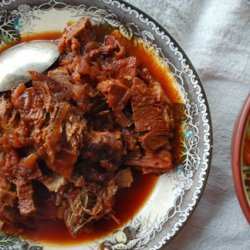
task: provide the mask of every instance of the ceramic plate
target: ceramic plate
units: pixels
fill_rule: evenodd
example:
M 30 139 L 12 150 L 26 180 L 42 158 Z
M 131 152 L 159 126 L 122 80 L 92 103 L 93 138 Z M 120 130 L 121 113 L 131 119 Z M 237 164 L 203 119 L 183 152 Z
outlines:
M 236 120 L 234 131 L 232 143 L 232 160 L 233 174 L 235 186 L 239 201 L 242 209 L 249 223 L 250 223 L 250 94 L 249 94 L 239 114 L 237 121 Z
M 88 0 L 70 1 L 52 0 L 46 1 L 18 0 L 2 0 L 0 4 L 0 46 L 9 45 L 28 35 L 51 31 L 62 31 L 68 21 L 74 21 L 84 16 L 88 16 L 94 24 L 106 23 L 119 31 L 128 39 L 135 38 L 142 39 L 148 47 L 153 48 L 159 59 L 169 70 L 175 80 L 184 103 L 186 117 L 183 123 L 183 141 L 182 146 L 183 160 L 173 171 L 161 176 L 146 203 L 140 210 L 126 225 L 122 225 L 118 230 L 104 237 L 91 242 L 72 245 L 57 245 L 41 242 L 34 242 L 18 237 L 0 235 L 0 249 L 7 249 L 96 249 L 159 249 L 170 241 L 182 228 L 196 206 L 205 186 L 208 175 L 211 158 L 212 132 L 210 115 L 207 100 L 200 80 L 190 61 L 178 44 L 167 31 L 151 18 L 136 8 L 122 1 L 106 0 Z

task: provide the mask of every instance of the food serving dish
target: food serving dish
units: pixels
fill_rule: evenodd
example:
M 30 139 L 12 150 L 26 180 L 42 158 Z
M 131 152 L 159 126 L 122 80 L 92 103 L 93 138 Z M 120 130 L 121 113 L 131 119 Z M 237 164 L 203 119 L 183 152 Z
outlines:
M 207 180 L 212 154 L 212 130 L 208 104 L 200 79 L 188 58 L 175 40 L 161 26 L 148 16 L 134 7 L 122 1 L 103 0 L 89 1 L 58 1 L 54 0 L 46 1 L 15 1 L 7 0 L 0 3 L 0 33 L 1 39 L 0 44 L 2 48 L 9 46 L 28 36 L 34 36 L 42 32 L 61 32 L 67 22 L 73 22 L 82 17 L 89 17 L 94 24 L 107 24 L 118 30 L 127 39 L 138 38 L 142 40 L 149 50 L 153 50 L 156 55 L 173 77 L 179 93 L 182 97 L 185 110 L 185 118 L 182 122 L 182 161 L 172 171 L 160 176 L 152 192 L 147 201 L 135 216 L 115 231 L 107 235 L 88 242 L 78 242 L 71 245 L 38 241 L 33 241 L 16 236 L 7 236 L 1 233 L 0 247 L 20 249 L 159 249 L 170 241 L 180 230 L 191 215 L 201 196 Z
M 249 178 L 250 166 L 249 159 L 249 155 L 250 147 L 249 149 L 250 134 L 249 136 L 250 130 L 250 96 L 249 94 L 239 114 L 235 124 L 232 141 L 232 167 L 235 187 L 239 201 L 239 202 L 247 220 L 250 224 L 250 197 Z

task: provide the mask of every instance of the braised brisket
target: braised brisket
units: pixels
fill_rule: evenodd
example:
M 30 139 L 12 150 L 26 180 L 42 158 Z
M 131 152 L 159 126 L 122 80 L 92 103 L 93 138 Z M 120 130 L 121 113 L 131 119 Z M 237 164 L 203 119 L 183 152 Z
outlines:
M 116 219 L 112 209 L 118 189 L 130 187 L 133 181 L 133 169 L 148 173 L 164 173 L 172 168 L 171 142 L 173 135 L 174 122 L 171 102 L 158 82 L 154 80 L 147 68 L 142 68 L 142 63 L 137 57 L 127 54 L 125 47 L 119 39 L 111 33 L 106 35 L 102 43 L 96 39 L 95 29 L 88 18 L 84 18 L 73 25 L 67 27 L 64 31 L 58 47 L 61 55 L 56 66 L 43 74 L 31 71 L 32 81 L 28 86 L 22 84 L 8 93 L 0 93 L 0 228 L 13 228 L 24 223 L 29 224 L 28 220 L 35 217 L 43 203 L 52 204 L 56 209 L 52 214 L 64 221 L 70 233 L 74 237 L 87 228 L 89 223 L 97 220 L 106 216 Z M 46 190 L 47 196 L 40 199 L 38 184 Z

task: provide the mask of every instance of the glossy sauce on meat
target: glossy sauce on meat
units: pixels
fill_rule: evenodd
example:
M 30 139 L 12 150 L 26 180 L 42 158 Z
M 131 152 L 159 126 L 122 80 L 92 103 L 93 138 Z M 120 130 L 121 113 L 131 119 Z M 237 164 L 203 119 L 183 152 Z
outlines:
M 157 181 L 158 177 L 156 174 L 152 173 L 144 175 L 139 171 L 133 170 L 134 181 L 131 187 L 122 189 L 119 189 L 116 195 L 116 202 L 113 208 L 114 215 L 120 223 L 119 225 L 111 218 L 105 218 L 93 223 L 93 224 L 87 232 L 81 232 L 75 239 L 70 235 L 63 221 L 58 220 L 52 221 L 45 221 L 38 216 L 36 219 L 36 224 L 40 226 L 31 230 L 25 230 L 22 234 L 23 236 L 31 239 L 56 243 L 75 243 L 89 241 L 95 239 L 115 230 L 116 228 L 121 226 L 134 216 L 144 204 L 151 193 Z M 173 85 L 173 80 L 169 75 L 165 73 L 165 68 L 156 63 L 156 59 L 151 52 L 145 50 L 145 48 L 136 42 L 128 41 L 120 35 L 105 27 L 95 27 L 98 41 L 103 41 L 104 35 L 111 34 L 115 36 L 122 44 L 125 48 L 127 55 L 136 57 L 140 64 L 147 68 L 154 79 L 162 84 L 162 87 L 170 99 L 172 103 L 181 103 L 182 101 L 177 89 Z M 181 160 L 180 150 L 181 138 L 180 140 L 181 130 L 181 126 L 177 123 L 174 129 L 174 136 L 172 140 L 173 150 L 172 148 L 174 165 L 175 165 Z M 53 39 L 60 38 L 61 34 L 57 32 L 53 33 L 45 33 L 34 36 L 26 37 L 21 41 L 27 41 L 37 39 Z M 178 116 L 183 112 L 179 110 L 183 107 L 177 105 L 176 120 L 178 121 Z M 100 86 L 101 90 L 105 92 L 105 84 L 104 86 Z M 133 160 L 128 163 L 133 166 Z M 138 125 L 138 130 L 140 126 Z

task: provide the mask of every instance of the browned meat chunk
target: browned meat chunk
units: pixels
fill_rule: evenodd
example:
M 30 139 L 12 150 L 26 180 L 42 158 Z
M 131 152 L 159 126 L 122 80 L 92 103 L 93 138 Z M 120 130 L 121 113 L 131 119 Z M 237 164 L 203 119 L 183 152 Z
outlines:
M 106 130 L 110 131 L 114 130 L 114 119 L 113 114 L 111 110 L 103 110 L 105 111 L 101 111 L 94 114 L 92 114 L 91 118 L 93 129 L 99 131 L 106 131 Z
M 66 67 L 59 67 L 49 71 L 48 73 L 48 77 L 59 83 L 59 85 L 68 87 L 69 88 L 70 88 L 72 84 L 72 80 L 68 70 Z
M 172 157 L 170 152 L 166 151 L 163 151 L 159 153 L 147 153 L 140 159 L 129 159 L 124 162 L 129 166 L 137 167 L 142 170 L 143 174 L 150 173 L 162 173 L 167 171 L 173 168 L 172 163 Z
M 99 162 L 102 167 L 108 170 L 112 170 L 117 169 L 117 167 L 121 164 L 123 149 L 123 145 L 121 140 L 121 136 L 119 131 L 111 132 L 105 131 L 103 132 L 91 131 L 88 135 L 86 139 L 86 143 L 83 149 L 82 153 L 82 157 L 86 159 L 90 159 L 95 162 Z
M 44 177 L 42 180 L 42 182 L 50 192 L 54 192 L 56 193 L 62 191 L 62 188 L 68 184 L 66 183 L 68 183 L 66 179 L 60 175 L 56 174 L 51 175 L 53 176 Z
M 45 150 L 45 159 L 48 166 L 50 168 L 61 175 L 66 178 L 70 178 L 72 174 L 73 169 L 79 155 L 79 149 L 82 144 L 83 136 L 83 132 L 86 128 L 86 124 L 84 120 L 79 116 L 72 111 L 69 110 L 69 106 L 67 104 L 63 104 L 58 107 L 52 115 L 50 125 L 43 130 L 43 138 L 42 138 L 44 142 L 43 147 Z
M 84 177 L 85 177 L 87 182 L 92 183 L 102 184 L 106 183 L 111 179 L 113 178 L 114 174 L 114 172 L 112 171 L 107 171 L 106 169 L 98 167 L 98 163 L 94 164 L 90 161 L 84 161 L 81 163 L 81 167 L 80 172 L 83 173 Z
M 123 140 L 125 144 L 126 154 L 126 159 L 140 159 L 142 155 L 141 149 L 139 145 L 139 136 L 132 130 L 123 129 L 122 134 Z
M 140 138 L 141 143 L 145 150 L 154 151 L 161 147 L 169 144 L 169 140 L 173 135 L 171 131 L 174 125 L 173 120 L 172 114 L 168 112 L 170 110 L 168 100 L 165 100 L 161 89 L 157 83 L 150 87 L 147 87 L 145 83 L 141 79 L 136 78 L 133 82 L 131 103 L 136 131 L 140 133 L 145 133 Z
M 156 100 L 152 93 L 152 89 L 148 88 L 144 82 L 137 77 L 133 82 L 132 91 L 131 104 L 133 112 L 133 116 L 136 130 L 138 132 L 146 132 L 150 131 L 154 129 L 159 129 L 167 132 L 166 124 L 164 120 L 164 114 L 162 104 Z
M 105 95 L 107 102 L 112 109 L 113 110 L 116 122 L 122 126 L 123 127 L 129 127 L 132 123 L 126 116 L 122 111 L 125 107 L 131 95 L 130 93 L 130 89 L 125 85 L 123 83 L 120 79 L 110 79 L 112 80 L 108 80 L 100 82 L 97 87 L 101 92 Z
M 24 88 L 20 91 L 15 91 L 12 95 L 12 99 L 14 102 L 15 108 L 19 110 L 22 121 L 30 123 L 33 130 L 31 134 L 29 135 L 31 139 L 28 145 L 32 144 L 34 148 L 38 151 L 37 157 L 44 159 L 48 166 L 48 167 L 67 178 L 71 176 L 75 162 L 76 162 L 79 155 L 79 147 L 81 146 L 83 137 L 83 132 L 86 128 L 86 124 L 85 120 L 81 118 L 81 110 L 70 106 L 70 104 L 62 100 L 62 96 L 58 96 L 57 93 L 59 91 L 61 95 L 64 93 L 66 97 L 75 96 L 70 92 L 70 84 L 68 77 L 60 79 L 61 76 L 66 74 L 60 73 L 63 68 L 59 68 L 57 72 L 55 70 L 50 74 L 59 82 L 57 83 L 51 79 L 40 74 L 31 72 L 34 79 L 34 86 L 28 88 Z M 51 119 L 47 125 L 47 119 Z M 55 94 L 54 98 L 51 97 Z
M 27 184 L 22 183 L 18 183 L 21 181 L 17 181 L 16 185 L 17 189 L 18 203 L 19 210 L 21 215 L 25 216 L 25 217 L 30 215 L 37 211 L 36 210 L 36 209 L 33 198 L 33 192 L 34 194 L 33 188 L 31 183 Z
M 110 79 L 112 80 L 107 80 L 99 83 L 97 87 L 106 97 L 109 105 L 113 110 L 123 110 L 128 101 L 130 97 L 130 89 L 125 85 L 124 85 L 120 79 Z
M 17 197 L 15 192 L 11 191 L 10 188 L 11 188 L 10 185 L 5 179 L 1 178 L 0 179 L 0 207 L 6 207 L 4 206 L 13 207 L 14 205 L 14 203 Z
M 122 188 L 127 188 L 131 186 L 133 181 L 132 173 L 131 172 L 130 168 L 125 168 L 127 169 L 123 169 L 118 172 L 115 177 L 115 181 L 118 186 Z
M 118 41 L 114 36 L 106 35 L 104 39 L 104 44 L 103 44 L 100 46 L 91 46 L 91 49 L 90 46 L 86 45 L 88 51 L 84 50 L 89 53 L 88 54 L 91 59 L 93 59 L 102 55 L 109 55 L 115 52 L 115 56 L 117 59 L 122 57 L 124 55 L 125 49 Z
M 106 35 L 104 39 L 104 44 L 105 46 L 103 50 L 107 50 L 108 52 L 113 51 L 111 52 L 115 51 L 115 58 L 119 59 L 125 55 L 125 50 L 124 45 L 123 47 L 115 37 L 110 35 Z
M 13 231 L 15 228 L 16 216 L 16 212 L 12 207 L 8 207 L 4 206 L 5 207 L 0 207 L 0 229 L 8 232 L 9 231 Z
M 101 69 L 106 72 L 107 72 L 114 77 L 128 80 L 131 80 L 136 77 L 137 71 L 137 62 L 136 58 L 131 56 L 124 59 L 117 60 L 113 60 L 111 63 L 108 61 L 104 62 L 101 66 Z
M 47 94 L 49 99 L 47 103 L 49 103 L 53 108 L 53 103 L 56 101 L 68 101 L 72 96 L 72 92 L 70 83 L 64 79 L 64 80 L 60 81 L 59 78 L 61 76 L 57 76 L 55 75 L 60 73 L 60 71 L 52 73 L 51 74 L 53 78 L 57 79 L 57 81 L 56 81 L 49 77 L 45 75 L 36 72 L 30 71 L 30 73 L 32 77 L 32 86 L 39 90 L 41 88 L 46 89 L 42 93 L 44 98 L 46 97 L 45 94 Z M 53 95 L 53 98 L 50 96 Z
M 48 72 L 48 76 L 55 81 L 67 91 L 69 97 L 73 99 L 82 110 L 84 112 L 88 111 L 90 108 L 90 98 L 93 93 L 93 91 L 91 87 L 87 84 L 73 84 L 73 80 L 70 74 L 68 69 L 65 67 L 59 67 L 55 69 Z M 79 72 L 83 73 L 83 70 L 87 70 L 88 69 L 83 69 L 84 66 L 82 64 L 84 57 L 83 57 L 79 71 Z
M 29 88 L 22 87 L 22 85 L 20 85 L 14 92 L 13 90 L 12 99 L 13 103 L 16 109 L 18 109 L 20 115 L 22 120 L 27 123 L 32 123 L 37 124 L 35 123 L 43 124 L 45 120 L 45 113 L 43 109 L 44 105 L 44 101 L 42 97 L 41 99 L 41 94 L 40 89 L 37 89 L 33 87 Z
M 153 130 L 140 137 L 140 141 L 142 146 L 145 150 L 154 151 L 161 147 L 170 145 L 168 137 L 166 130 Z M 168 149 L 170 149 L 169 147 Z
M 77 53 L 76 53 L 80 46 L 83 48 L 84 45 L 89 42 L 95 40 L 95 33 L 93 32 L 93 28 L 91 23 L 89 19 L 88 18 L 84 18 L 73 25 L 66 28 L 60 42 L 59 47 L 60 52 L 64 52 L 68 49 L 74 53 L 75 54 L 79 54 Z

